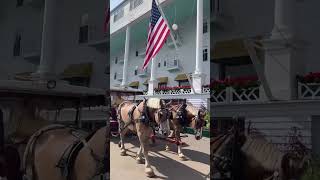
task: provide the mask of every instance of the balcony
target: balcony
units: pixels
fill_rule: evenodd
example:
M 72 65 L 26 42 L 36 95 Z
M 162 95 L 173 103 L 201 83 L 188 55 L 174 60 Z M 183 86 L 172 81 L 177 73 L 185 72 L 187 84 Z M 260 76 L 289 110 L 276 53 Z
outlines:
M 138 71 L 137 75 L 140 77 L 147 77 L 149 74 L 148 68 L 144 69 L 146 70 L 138 69 Z
M 109 38 L 107 38 L 108 36 L 103 31 L 103 27 L 98 26 L 98 27 L 95 25 L 91 25 L 89 26 L 88 37 L 88 41 L 87 45 L 91 47 L 93 47 L 102 52 L 106 52 L 107 50 Z
M 117 74 L 117 78 L 116 79 L 121 82 L 123 79 L 123 74 L 121 73 L 122 74 Z
M 179 47 L 183 46 L 182 45 L 182 41 L 179 35 L 177 34 L 174 35 L 176 45 Z M 175 48 L 174 42 L 172 40 L 170 35 L 167 40 L 167 43 L 166 43 L 169 48 Z
M 181 70 L 180 60 L 175 57 L 174 59 L 167 62 L 167 70 L 170 71 L 177 71 Z
M 25 59 L 31 63 L 35 65 L 39 65 L 40 64 L 41 46 L 41 40 L 23 40 L 22 43 L 22 52 L 24 59 Z

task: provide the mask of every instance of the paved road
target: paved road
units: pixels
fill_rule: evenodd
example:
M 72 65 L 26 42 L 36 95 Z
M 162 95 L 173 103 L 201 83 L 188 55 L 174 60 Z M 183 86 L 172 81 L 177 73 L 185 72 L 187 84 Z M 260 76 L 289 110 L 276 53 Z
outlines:
M 147 180 L 151 179 L 156 180 L 161 180 L 165 179 L 172 180 L 203 180 L 210 179 L 206 176 L 210 173 L 210 139 L 206 138 L 196 141 L 193 135 L 190 135 L 182 139 L 188 145 L 182 149 L 184 149 L 184 154 L 190 159 L 187 161 L 180 161 L 177 155 L 177 148 L 174 144 L 170 145 L 171 151 L 165 152 L 165 142 L 157 140 L 156 144 L 149 153 L 152 167 L 156 175 L 156 178 L 146 178 L 144 171 L 144 164 L 137 164 L 135 160 L 135 154 L 138 150 L 138 137 L 126 138 L 126 142 L 127 156 L 120 156 L 120 150 L 118 147 L 118 138 L 112 138 L 110 146 L 111 164 L 111 172 L 110 179 L 115 180 L 123 180 L 127 179 L 138 180 Z

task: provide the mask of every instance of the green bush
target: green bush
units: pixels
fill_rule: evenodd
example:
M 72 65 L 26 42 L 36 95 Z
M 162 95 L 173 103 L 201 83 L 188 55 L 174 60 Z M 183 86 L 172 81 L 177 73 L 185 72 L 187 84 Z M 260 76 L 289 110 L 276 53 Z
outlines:
M 210 113 L 207 113 L 204 119 L 205 119 L 205 120 L 207 124 L 206 123 L 206 128 L 210 129 Z
M 318 158 L 313 158 L 315 159 L 311 160 L 311 164 L 310 165 L 302 177 L 301 180 L 320 180 L 320 159 Z

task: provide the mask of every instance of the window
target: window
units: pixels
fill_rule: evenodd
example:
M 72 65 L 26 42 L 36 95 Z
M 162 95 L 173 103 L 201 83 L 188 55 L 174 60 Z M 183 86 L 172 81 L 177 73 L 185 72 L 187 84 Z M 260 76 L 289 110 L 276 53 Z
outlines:
M 139 52 L 137 50 L 136 53 L 136 57 L 139 56 Z
M 203 24 L 203 33 L 207 33 L 208 31 L 208 22 L 206 20 Z
M 161 63 L 159 61 L 158 65 L 159 69 L 161 67 Z
M 118 21 L 120 19 L 124 16 L 124 10 L 125 9 L 122 8 L 118 9 L 116 12 L 115 10 L 114 17 L 114 22 Z
M 208 59 L 208 54 L 207 49 L 204 49 L 203 52 L 203 61 L 207 61 Z
M 165 68 L 167 64 L 165 60 L 164 63 Z
M 114 73 L 114 79 L 118 78 L 117 77 L 117 73 Z
M 21 54 L 21 35 L 19 34 L 17 34 L 15 38 L 14 46 L 13 51 L 13 56 L 17 57 L 15 56 L 20 56 Z
M 134 75 L 137 75 L 138 74 L 138 70 L 136 69 L 135 68 Z
M 174 59 L 174 66 L 178 66 L 178 60 L 176 59 Z
M 17 0 L 16 8 L 17 7 L 19 7 L 23 5 L 23 0 Z
M 116 57 L 115 60 L 115 64 L 119 63 L 118 62 L 118 57 Z
M 182 80 L 184 81 L 179 81 L 179 86 L 190 86 L 190 84 L 188 80 Z
M 133 10 L 134 9 L 143 3 L 143 0 L 131 0 L 130 3 L 130 10 Z
M 88 14 L 85 14 L 81 16 L 81 23 L 79 33 L 79 43 L 87 43 L 88 41 L 89 28 L 88 21 Z
M 158 88 L 163 88 L 167 87 L 167 83 L 158 83 Z

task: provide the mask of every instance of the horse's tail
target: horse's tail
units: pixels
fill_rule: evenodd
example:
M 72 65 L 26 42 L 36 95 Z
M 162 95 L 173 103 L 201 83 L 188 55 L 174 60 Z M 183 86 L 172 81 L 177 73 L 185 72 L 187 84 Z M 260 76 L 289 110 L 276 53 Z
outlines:
M 37 174 L 35 170 L 34 158 L 36 145 L 37 140 L 39 139 L 41 135 L 42 135 L 46 132 L 51 130 L 67 128 L 63 125 L 50 125 L 43 128 L 42 128 L 33 134 L 30 138 L 26 146 L 25 151 L 23 157 L 22 170 L 26 177 L 27 175 L 26 179 L 30 179 L 35 180 L 37 179 Z M 27 174 L 30 173 L 32 174 Z

